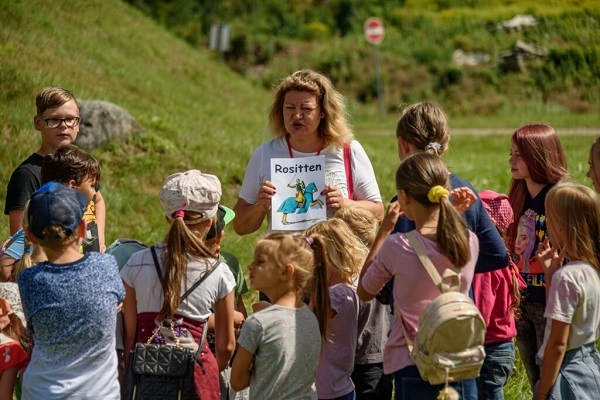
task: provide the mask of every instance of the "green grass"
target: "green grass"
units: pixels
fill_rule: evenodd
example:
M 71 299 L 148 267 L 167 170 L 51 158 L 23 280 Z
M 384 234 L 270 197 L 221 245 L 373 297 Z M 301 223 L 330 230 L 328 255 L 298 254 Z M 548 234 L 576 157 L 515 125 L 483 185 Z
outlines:
M 157 197 L 164 178 L 174 172 L 195 168 L 218 175 L 223 183 L 223 203 L 230 206 L 235 203 L 246 164 L 254 148 L 269 137 L 265 133 L 266 119 L 271 93 L 232 72 L 217 62 L 214 54 L 192 48 L 132 8 L 116 0 L 99 0 L 58 2 L 6 0 L 0 3 L 0 149 L 0 203 L 4 204 L 7 182 L 14 167 L 39 147 L 39 133 L 32 128 L 35 95 L 44 86 L 58 84 L 70 89 L 78 98 L 108 100 L 127 109 L 147 130 L 125 143 L 111 143 L 92 152 L 102 165 L 102 187 L 107 206 L 107 245 L 119 237 L 133 237 L 150 244 L 162 240 L 167 228 Z M 451 126 L 456 129 L 446 161 L 458 175 L 471 181 L 478 190 L 491 189 L 506 193 L 510 176 L 507 164 L 510 134 L 522 123 L 542 120 L 561 128 L 599 128 L 599 115 L 570 115 L 561 110 L 536 114 L 545 109 L 532 107 L 521 114 L 503 118 L 451 118 Z M 352 104 L 351 109 L 358 138 L 371 158 L 384 200 L 390 199 L 395 193 L 393 178 L 398 162 L 395 137 L 395 115 L 379 121 L 376 106 Z M 568 155 L 570 170 L 576 180 L 590 184 L 585 177 L 588 150 L 593 136 L 560 135 Z M 224 247 L 238 255 L 243 266 L 249 263 L 254 245 L 261 233 L 239 237 L 227 226 Z M 527 398 L 527 390 L 522 371 L 509 382 L 507 399 Z M 459 129 L 492 127 L 506 133 L 483 136 L 461 134 Z M 8 220 L 6 216 L 0 226 L 0 238 L 8 237 Z M 257 294 L 251 292 L 246 302 L 251 303 Z

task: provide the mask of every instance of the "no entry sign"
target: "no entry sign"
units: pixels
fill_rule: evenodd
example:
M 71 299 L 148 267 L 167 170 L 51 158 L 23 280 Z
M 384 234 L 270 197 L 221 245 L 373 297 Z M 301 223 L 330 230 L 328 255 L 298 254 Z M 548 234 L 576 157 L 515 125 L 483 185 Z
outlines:
M 374 45 L 379 44 L 383 40 L 384 36 L 384 30 L 383 23 L 378 18 L 374 17 L 370 17 L 365 21 L 364 26 L 364 31 L 366 40 L 370 43 Z

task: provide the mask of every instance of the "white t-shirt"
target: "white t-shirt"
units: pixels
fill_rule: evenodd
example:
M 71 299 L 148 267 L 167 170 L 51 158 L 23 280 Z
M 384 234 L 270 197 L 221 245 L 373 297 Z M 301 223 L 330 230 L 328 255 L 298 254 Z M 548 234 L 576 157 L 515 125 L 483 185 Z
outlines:
M 285 138 L 277 138 L 263 144 L 256 149 L 251 157 L 246 168 L 243 183 L 238 197 L 253 205 L 258 202 L 258 194 L 263 183 L 270 180 L 271 158 L 289 158 L 289 150 Z M 352 162 L 352 173 L 354 188 L 353 200 L 367 200 L 377 202 L 382 201 L 374 171 L 370 161 L 364 149 L 357 140 L 353 140 L 351 144 Z M 348 187 L 346 179 L 343 150 L 329 146 L 321 151 L 321 155 L 325 156 L 325 183 L 339 188 L 344 196 L 348 199 Z M 315 156 L 315 153 L 303 153 L 292 149 L 292 154 L 297 158 Z M 267 233 L 271 231 L 271 220 L 270 213 L 267 213 L 268 221 Z M 333 217 L 333 211 L 328 209 L 328 218 Z
M 564 265 L 554 273 L 548 293 L 544 317 L 547 318 L 543 344 L 538 353 L 539 360 L 543 359 L 544 351 L 550 335 L 552 320 L 563 322 L 571 325 L 567 344 L 567 351 L 578 348 L 586 344 L 596 342 L 600 336 L 600 287 L 600 273 L 589 264 L 581 261 L 573 261 Z
M 159 312 L 163 304 L 163 293 L 150 249 L 144 249 L 132 255 L 120 272 L 121 277 L 126 284 L 135 289 L 137 305 L 137 313 L 150 312 Z M 195 320 L 205 320 L 211 315 L 215 303 L 229 294 L 235 288 L 235 278 L 226 264 L 218 262 L 215 271 L 181 303 L 177 310 L 176 314 Z M 182 294 L 194 284 L 215 261 L 207 259 L 202 261 L 190 261 L 187 266 L 187 282 L 182 282 Z M 165 249 L 165 243 L 159 243 L 155 247 L 159 263 L 161 263 L 163 253 Z

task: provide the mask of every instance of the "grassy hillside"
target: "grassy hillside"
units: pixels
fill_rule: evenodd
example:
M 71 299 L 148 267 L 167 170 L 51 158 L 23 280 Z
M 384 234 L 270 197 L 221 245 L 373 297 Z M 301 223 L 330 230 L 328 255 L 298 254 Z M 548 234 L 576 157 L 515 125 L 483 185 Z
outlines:
M 249 149 L 255 147 L 264 131 L 265 117 L 269 99 L 269 92 L 253 86 L 216 62 L 212 54 L 204 51 L 195 51 L 134 9 L 117 0 L 57 2 L 11 0 L 0 3 L 0 145 L 4 153 L 0 163 L 0 201 L 4 203 L 6 183 L 14 167 L 38 146 L 39 134 L 32 129 L 35 95 L 44 86 L 57 84 L 69 88 L 79 99 L 99 99 L 113 102 L 125 108 L 147 128 L 146 133 L 126 144 L 115 144 L 94 153 L 103 166 L 103 187 L 109 210 L 107 237 L 134 236 L 149 241 L 161 239 L 164 229 L 156 196 L 164 178 L 171 173 L 185 169 L 196 168 L 217 174 L 224 181 L 225 203 L 232 204 L 237 195 L 237 183 L 241 181 Z M 3 238 L 7 233 L 7 224 L 2 222 L 0 232 Z

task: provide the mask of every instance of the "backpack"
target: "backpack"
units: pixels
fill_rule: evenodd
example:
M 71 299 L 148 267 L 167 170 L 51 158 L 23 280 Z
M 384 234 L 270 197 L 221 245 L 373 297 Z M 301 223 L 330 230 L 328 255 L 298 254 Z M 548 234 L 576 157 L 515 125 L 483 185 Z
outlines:
M 423 380 L 427 381 L 433 385 L 475 378 L 479 376 L 485 357 L 484 343 L 486 327 L 485 323 L 479 311 L 471 298 L 459 292 L 460 274 L 450 269 L 445 270 L 442 278 L 438 272 L 424 250 L 413 232 L 409 232 L 406 236 L 433 281 L 440 290 L 441 294 L 424 309 L 419 318 L 418 330 L 414 342 L 410 339 L 403 320 L 402 325 L 409 350 Z M 444 278 L 449 278 L 454 282 L 450 285 L 444 283 Z M 400 313 L 398 308 L 398 315 L 402 318 Z
M 106 249 L 105 253 L 113 255 L 116 259 L 120 270 L 121 270 L 132 254 L 133 255 L 135 252 L 148 248 L 148 246 L 141 242 L 137 240 L 128 238 L 118 238 Z

